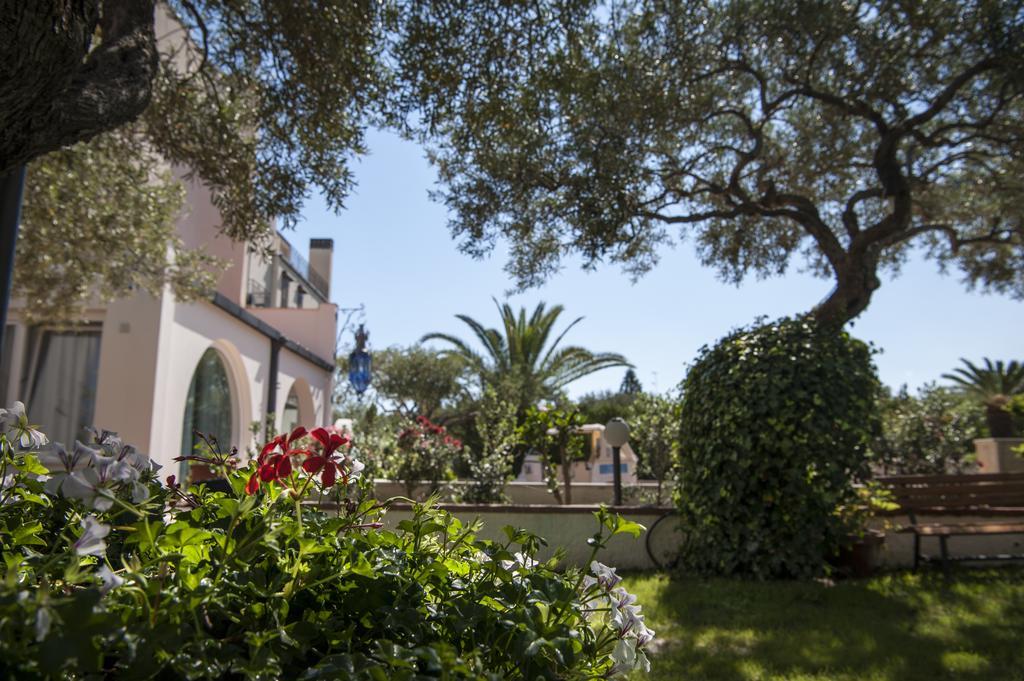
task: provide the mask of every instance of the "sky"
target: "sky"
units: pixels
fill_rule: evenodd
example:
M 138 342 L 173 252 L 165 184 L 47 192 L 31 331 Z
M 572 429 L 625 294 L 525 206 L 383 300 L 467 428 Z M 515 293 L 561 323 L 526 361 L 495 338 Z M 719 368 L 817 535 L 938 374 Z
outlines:
M 333 214 L 318 195 L 304 209 L 302 223 L 284 235 L 304 253 L 310 238 L 334 238 L 331 299 L 340 306 L 339 325 L 346 319 L 344 309 L 365 306 L 365 312 L 352 318 L 364 322 L 370 334 L 370 349 L 412 344 L 435 330 L 471 339 L 471 331 L 453 315 L 465 313 L 489 327 L 500 324 L 492 296 L 502 301 L 511 287 L 501 243 L 489 259 L 476 260 L 459 252 L 448 230 L 446 208 L 427 197 L 437 177 L 419 146 L 386 132 L 370 131 L 367 141 L 371 153 L 353 165 L 358 185 L 342 213 Z M 660 263 L 636 283 L 614 265 L 599 266 L 595 272 L 584 272 L 572 261 L 542 287 L 508 297 L 512 306 L 532 308 L 541 301 L 566 307 L 556 332 L 578 316 L 585 317 L 562 341 L 595 351 L 622 353 L 632 362 L 645 391 L 662 392 L 677 386 L 701 347 L 763 315 L 773 318 L 808 311 L 830 291 L 831 282 L 800 273 L 798 263 L 785 276 L 762 280 L 751 277 L 738 287 L 718 280 L 714 271 L 700 265 L 690 243 L 662 249 Z M 876 361 L 881 379 L 895 389 L 906 383 L 912 390 L 959 366 L 959 358 L 1024 359 L 1024 303 L 1007 297 L 968 291 L 955 275 L 941 276 L 935 263 L 916 258 L 909 261 L 895 280 L 885 276 L 868 309 L 854 321 L 850 332 L 880 349 Z M 570 396 L 618 388 L 625 370 L 612 367 L 569 385 Z M 352 344 L 352 331 L 345 331 L 344 343 Z

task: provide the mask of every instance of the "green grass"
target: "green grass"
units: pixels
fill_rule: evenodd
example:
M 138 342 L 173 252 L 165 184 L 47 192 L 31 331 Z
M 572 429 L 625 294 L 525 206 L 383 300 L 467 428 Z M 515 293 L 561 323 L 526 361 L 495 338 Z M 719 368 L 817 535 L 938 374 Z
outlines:
M 651 574 L 629 576 L 625 587 L 638 596 L 649 626 L 657 631 L 658 643 L 652 654 L 652 672 L 648 679 L 683 681 L 1024 681 L 1024 570 L 1018 569 L 958 570 L 947 583 L 939 573 L 894 573 L 869 580 L 840 582 L 832 586 L 814 582 L 778 582 L 762 583 L 723 579 L 670 578 Z

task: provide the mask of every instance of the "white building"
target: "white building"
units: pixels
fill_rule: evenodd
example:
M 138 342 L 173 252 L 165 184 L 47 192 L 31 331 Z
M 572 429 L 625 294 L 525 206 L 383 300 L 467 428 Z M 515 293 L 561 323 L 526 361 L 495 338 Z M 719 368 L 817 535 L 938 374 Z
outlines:
M 574 462 L 570 474 L 573 482 L 598 482 L 609 483 L 614 481 L 614 469 L 612 448 L 603 437 L 605 426 L 600 424 L 588 424 L 580 427 L 576 432 L 585 437 L 584 448 L 585 460 Z M 638 458 L 628 443 L 620 448 L 620 472 L 622 484 L 629 485 L 636 484 L 638 479 L 637 470 Z M 532 453 L 525 457 L 517 482 L 540 482 L 544 480 L 542 464 L 539 457 Z M 562 473 L 558 465 L 558 480 L 562 481 Z
M 226 449 L 232 444 L 244 451 L 252 444 L 254 422 L 261 424 L 268 413 L 278 431 L 300 424 L 313 426 L 330 424 L 336 336 L 336 306 L 329 302 L 333 243 L 328 239 L 311 239 L 308 261 L 278 234 L 272 258 L 264 260 L 245 245 L 218 233 L 219 217 L 203 184 L 188 183 L 187 212 L 178 222 L 178 232 L 186 247 L 201 247 L 228 262 L 212 299 L 182 304 L 167 293 L 154 297 L 143 292 L 107 305 L 95 305 L 86 310 L 83 322 L 72 329 L 22 323 L 20 301 L 12 300 L 0 361 L 0 390 L 5 405 L 18 398 L 25 402 L 30 419 L 55 440 L 65 442 L 82 437 L 82 427 L 90 425 L 115 431 L 163 465 L 165 472 L 185 472 L 172 458 L 191 451 L 196 441 L 193 430 L 214 434 Z

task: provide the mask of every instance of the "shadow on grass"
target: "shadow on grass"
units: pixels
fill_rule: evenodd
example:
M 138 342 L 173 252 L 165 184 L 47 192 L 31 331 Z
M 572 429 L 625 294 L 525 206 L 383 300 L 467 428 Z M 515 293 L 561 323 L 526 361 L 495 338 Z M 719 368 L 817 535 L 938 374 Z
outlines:
M 1024 681 L 1024 569 L 960 570 L 948 582 L 938 573 L 894 573 L 869 580 L 841 582 L 833 586 L 810 582 L 753 582 L 725 579 L 668 578 L 654 575 L 637 575 L 630 578 L 626 587 L 638 594 L 648 621 L 664 642 L 652 655 L 653 672 L 650 678 L 719 681 L 977 681 Z

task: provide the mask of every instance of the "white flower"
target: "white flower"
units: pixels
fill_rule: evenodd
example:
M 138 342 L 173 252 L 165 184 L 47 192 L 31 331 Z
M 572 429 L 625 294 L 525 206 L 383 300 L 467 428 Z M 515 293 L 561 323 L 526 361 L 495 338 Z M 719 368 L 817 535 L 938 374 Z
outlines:
M 51 627 L 52 619 L 49 609 L 45 607 L 39 607 L 36 613 L 35 625 L 36 641 L 39 642 L 45 639 Z
M 635 639 L 627 638 L 621 638 L 616 643 L 612 652 L 612 658 L 615 664 L 613 672 L 619 673 L 633 669 L 636 661 L 636 644 Z
M 131 497 L 134 504 L 142 503 L 149 499 L 150 495 L 149 487 L 139 482 L 131 482 L 131 488 L 132 492 Z
M 610 590 L 616 586 L 621 582 L 621 578 L 616 573 L 615 568 L 607 566 L 597 561 L 592 561 L 591 566 L 591 571 L 596 577 L 596 583 L 606 590 Z
M 618 609 L 613 609 L 611 622 L 618 633 L 619 637 L 623 637 L 632 632 L 638 631 L 641 628 L 647 629 L 643 623 L 644 617 L 640 614 L 641 606 L 627 605 Z
M 0 481 L 0 495 L 15 486 L 16 478 L 14 474 L 6 474 Z M 3 503 L 4 505 L 13 501 L 13 495 L 9 496 L 5 496 Z
M 60 491 L 67 497 L 80 499 L 87 505 L 95 510 L 106 511 L 112 507 L 115 494 L 113 487 L 122 482 L 135 483 L 138 478 L 138 472 L 125 462 L 98 455 L 94 457 L 92 467 L 73 472 L 66 479 Z
M 637 644 L 638 649 L 646 647 L 655 637 L 655 632 L 647 627 L 645 624 L 642 623 L 636 632 Z
M 8 441 L 17 442 L 20 449 L 37 449 L 49 443 L 47 437 L 33 426 L 29 425 L 23 402 L 16 401 L 9 409 L 0 409 L 0 423 L 8 436 Z
M 99 455 L 98 450 L 91 449 L 80 442 L 76 441 L 70 455 L 61 443 L 53 443 L 48 449 L 38 452 L 38 458 L 41 464 L 50 471 L 51 475 L 44 488 L 46 492 L 55 496 L 60 490 L 68 476 L 73 472 L 85 469 L 92 466 L 94 458 Z
M 82 521 L 83 532 L 73 546 L 73 551 L 80 556 L 90 555 L 103 556 L 106 550 L 106 543 L 104 539 L 109 533 L 111 529 L 109 525 L 102 524 L 93 516 L 86 516 Z
M 625 588 L 621 587 L 617 587 L 608 594 L 609 604 L 613 610 L 618 610 L 633 604 L 638 600 L 636 596 L 627 592 Z
M 516 552 L 513 556 L 514 560 L 502 560 L 501 564 L 504 569 L 510 571 L 524 569 L 528 570 L 532 569 L 538 565 L 538 561 L 528 556 L 521 552 Z
M 349 456 L 345 456 L 345 460 L 348 470 L 348 474 L 347 479 L 351 482 L 356 480 L 360 477 L 362 472 L 366 468 L 365 463 L 362 462 Z
M 108 566 L 104 564 L 100 568 L 96 573 L 102 582 L 101 593 L 106 594 L 112 590 L 123 585 L 125 580 L 112 571 Z

